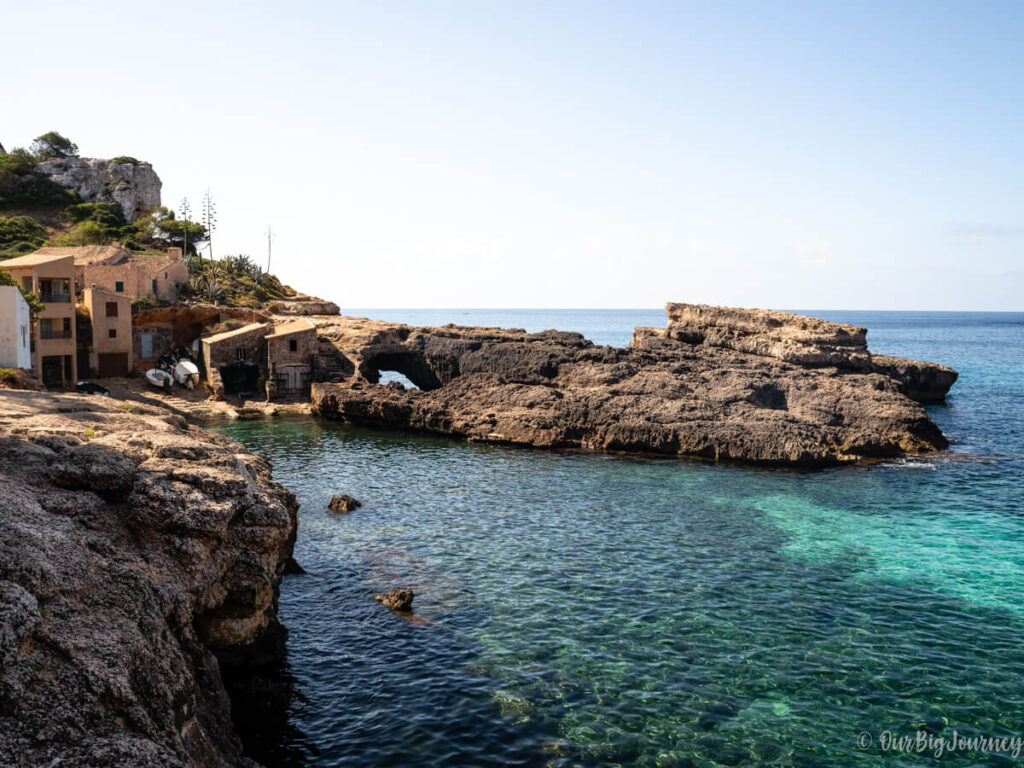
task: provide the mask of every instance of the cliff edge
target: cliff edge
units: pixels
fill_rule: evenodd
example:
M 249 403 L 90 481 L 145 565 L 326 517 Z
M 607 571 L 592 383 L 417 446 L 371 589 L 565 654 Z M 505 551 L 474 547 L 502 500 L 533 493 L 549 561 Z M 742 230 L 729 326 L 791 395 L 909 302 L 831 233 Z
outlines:
M 297 504 L 292 494 L 272 480 L 269 462 L 227 439 L 192 427 L 166 411 L 110 399 L 31 392 L 0 393 L 0 652 L 0 764 L 12 766 L 250 766 L 234 733 L 220 666 L 264 662 L 280 653 L 284 633 L 276 618 L 277 590 L 296 535 Z

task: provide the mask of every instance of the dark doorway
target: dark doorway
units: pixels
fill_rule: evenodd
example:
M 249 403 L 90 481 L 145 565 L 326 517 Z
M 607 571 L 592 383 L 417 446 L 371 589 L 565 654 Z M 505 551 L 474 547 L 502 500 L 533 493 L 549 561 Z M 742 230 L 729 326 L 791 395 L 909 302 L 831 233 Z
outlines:
M 102 378 L 117 376 L 128 376 L 128 353 L 108 353 L 108 354 L 98 354 L 98 375 Z
M 222 366 L 219 369 L 224 388 L 225 394 L 239 394 L 246 393 L 253 394 L 257 393 L 260 374 L 259 368 L 255 363 L 238 362 Z
M 42 375 L 44 387 L 62 387 L 64 382 L 63 361 L 62 356 L 44 356 L 42 359 Z

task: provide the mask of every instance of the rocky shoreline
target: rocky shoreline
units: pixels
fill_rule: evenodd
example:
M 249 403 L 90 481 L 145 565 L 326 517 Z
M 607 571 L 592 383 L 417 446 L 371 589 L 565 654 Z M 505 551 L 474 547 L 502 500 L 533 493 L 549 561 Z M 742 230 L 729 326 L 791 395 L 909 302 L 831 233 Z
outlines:
M 0 535 L 0 764 L 14 766 L 251 766 L 233 729 L 222 671 L 275 662 L 283 649 L 284 632 L 276 617 L 278 588 L 296 537 L 297 504 L 293 495 L 272 479 L 270 463 L 228 439 L 197 429 L 166 409 L 106 398 L 7 390 L 0 397 L 0 496 L 4 501 Z
M 819 467 L 943 450 L 949 443 L 920 404 L 942 401 L 958 374 L 944 365 L 870 354 L 865 329 L 782 312 L 669 303 L 666 329 L 637 328 L 629 348 L 597 347 L 578 333 L 462 327 L 416 327 L 356 318 L 318 318 L 318 332 L 336 348 L 344 381 L 313 384 L 312 413 L 317 416 L 373 427 L 443 434 L 474 440 L 537 447 L 670 455 L 778 466 Z M 408 390 L 400 384 L 378 385 L 381 370 L 400 371 L 418 388 Z

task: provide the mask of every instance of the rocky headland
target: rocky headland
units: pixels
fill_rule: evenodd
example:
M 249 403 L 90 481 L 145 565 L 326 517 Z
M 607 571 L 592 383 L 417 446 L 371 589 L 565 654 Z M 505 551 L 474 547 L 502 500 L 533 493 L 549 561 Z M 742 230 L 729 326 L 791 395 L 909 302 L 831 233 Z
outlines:
M 39 163 L 37 172 L 48 177 L 64 188 L 74 190 L 84 202 L 103 202 L 116 203 L 121 209 L 126 221 L 131 222 L 137 217 L 161 205 L 161 181 L 150 163 L 128 158 L 102 159 L 71 156 L 50 159 Z
M 4 392 L 0 397 L 0 629 L 0 764 L 7 766 L 251 766 L 234 732 L 222 671 L 273 663 L 282 651 L 285 634 L 276 617 L 278 587 L 296 537 L 297 504 L 293 495 L 271 479 L 270 463 L 229 440 L 194 427 L 164 409 L 105 398 L 30 392 Z
M 637 328 L 629 348 L 597 347 L 578 333 L 447 326 L 433 329 L 347 317 L 318 319 L 318 332 L 333 350 L 337 381 L 313 384 L 312 407 L 316 415 L 362 425 L 443 434 L 476 440 L 539 447 L 661 454 L 774 465 L 816 467 L 936 451 L 947 447 L 947 441 L 920 403 L 941 401 L 958 374 L 947 366 L 870 354 L 865 329 L 782 312 L 669 303 L 667 328 Z M 418 389 L 406 389 L 400 384 L 378 385 L 381 370 L 402 372 Z

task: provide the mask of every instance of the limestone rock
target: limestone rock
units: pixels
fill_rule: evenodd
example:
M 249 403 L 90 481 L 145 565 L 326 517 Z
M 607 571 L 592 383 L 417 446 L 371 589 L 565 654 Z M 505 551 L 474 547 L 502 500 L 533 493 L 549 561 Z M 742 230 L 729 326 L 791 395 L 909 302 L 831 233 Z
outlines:
M 327 507 L 332 511 L 340 513 L 347 513 L 361 506 L 361 503 L 353 497 L 345 494 L 331 496 Z
M 184 426 L 180 418 L 153 407 L 127 404 L 113 399 L 14 391 L 0 394 L 0 730 L 0 765 L 24 768 L 43 765 L 108 766 L 250 766 L 234 733 L 221 671 L 226 665 L 262 660 L 279 651 L 284 635 L 276 616 L 277 589 L 295 539 L 297 508 L 294 496 L 272 480 L 269 463 L 226 438 Z
M 116 162 L 104 159 L 73 157 L 63 157 L 43 161 L 37 167 L 37 171 L 47 176 L 61 186 L 78 192 L 84 202 L 111 202 L 119 205 L 127 221 L 132 222 L 138 216 L 160 205 L 162 183 L 151 165 L 145 162 Z
M 683 341 L 678 323 L 665 329 L 638 329 L 630 348 L 597 347 L 576 333 L 555 331 L 536 333 L 496 328 L 414 327 L 359 318 L 319 318 L 317 333 L 351 364 L 353 371 L 341 382 L 312 384 L 313 413 L 355 424 L 459 436 L 472 440 L 555 448 L 652 453 L 792 466 L 825 466 L 943 449 L 948 442 L 921 406 L 910 397 L 913 366 L 875 365 L 864 341 L 864 329 L 779 313 L 743 315 L 743 310 L 681 314 L 670 307 L 670 316 L 686 320 L 689 337 Z M 420 389 L 401 390 L 377 384 L 382 370 L 397 370 Z M 695 317 L 708 314 L 708 327 L 702 330 Z M 934 382 L 936 392 L 948 378 Z
M 414 594 L 413 590 L 409 588 L 395 588 L 388 592 L 375 595 L 375 599 L 390 609 L 398 611 L 411 611 Z

